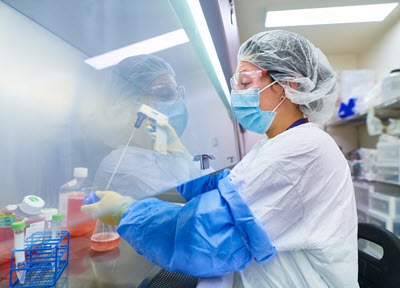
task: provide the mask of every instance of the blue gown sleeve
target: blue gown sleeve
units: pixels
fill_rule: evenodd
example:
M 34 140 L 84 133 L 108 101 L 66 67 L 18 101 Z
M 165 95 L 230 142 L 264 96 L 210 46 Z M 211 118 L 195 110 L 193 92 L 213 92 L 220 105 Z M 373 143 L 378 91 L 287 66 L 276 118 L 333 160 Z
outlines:
M 213 277 L 244 269 L 252 259 L 258 262 L 268 261 L 275 253 L 275 249 L 262 225 L 254 217 L 237 192 L 233 189 L 226 177 L 225 178 L 219 181 L 217 189 L 212 190 L 195 197 L 183 206 L 151 198 L 135 202 L 124 214 L 117 231 L 136 251 L 147 259 L 169 271 L 199 277 Z
M 226 177 L 230 174 L 230 169 L 224 169 L 218 173 L 211 175 L 205 175 L 196 179 L 187 182 L 183 184 L 178 186 L 177 189 L 182 196 L 186 201 L 190 201 L 193 198 L 203 193 L 216 189 L 218 185 L 218 181 Z

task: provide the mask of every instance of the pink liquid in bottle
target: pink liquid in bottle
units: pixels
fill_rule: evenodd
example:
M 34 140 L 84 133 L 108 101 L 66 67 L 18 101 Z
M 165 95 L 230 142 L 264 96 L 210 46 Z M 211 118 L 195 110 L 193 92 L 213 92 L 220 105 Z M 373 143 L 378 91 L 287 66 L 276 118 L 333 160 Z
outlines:
M 0 227 L 0 264 L 4 263 L 9 262 L 10 258 L 10 254 L 12 249 L 14 245 L 14 236 L 11 227 Z
M 113 249 L 119 246 L 120 241 L 120 237 L 118 233 L 114 232 L 101 232 L 99 233 L 93 234 L 91 238 L 90 248 L 93 250 L 98 251 L 108 251 Z
M 80 236 L 85 234 L 89 232 L 92 232 L 95 226 L 96 220 L 94 219 L 88 214 L 81 211 L 82 202 L 86 195 L 82 192 L 70 192 L 68 196 L 67 221 L 67 228 L 70 232 L 70 236 Z
M 89 214 L 81 212 L 81 208 L 83 200 L 85 197 L 85 191 L 89 191 L 93 188 L 93 184 L 87 179 L 88 173 L 88 169 L 84 167 L 75 167 L 73 175 L 74 179 L 66 183 L 60 187 L 59 202 L 59 214 L 67 215 L 62 223 L 62 228 L 69 230 L 71 236 L 80 236 L 92 231 L 94 229 L 96 221 Z

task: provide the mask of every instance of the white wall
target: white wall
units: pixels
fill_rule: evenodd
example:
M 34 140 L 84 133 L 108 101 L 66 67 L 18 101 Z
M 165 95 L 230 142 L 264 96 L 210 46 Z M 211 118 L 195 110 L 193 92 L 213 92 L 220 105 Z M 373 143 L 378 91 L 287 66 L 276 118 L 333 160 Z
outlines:
M 334 70 L 338 73 L 342 71 L 343 70 L 348 70 L 357 69 L 357 54 L 326 54 L 327 58 Z
M 400 20 L 398 20 L 392 27 L 378 39 L 376 39 L 374 45 L 370 47 L 363 53 L 359 55 L 358 66 L 359 69 L 374 69 L 377 74 L 377 80 L 381 80 L 389 74 L 390 70 L 400 67 Z

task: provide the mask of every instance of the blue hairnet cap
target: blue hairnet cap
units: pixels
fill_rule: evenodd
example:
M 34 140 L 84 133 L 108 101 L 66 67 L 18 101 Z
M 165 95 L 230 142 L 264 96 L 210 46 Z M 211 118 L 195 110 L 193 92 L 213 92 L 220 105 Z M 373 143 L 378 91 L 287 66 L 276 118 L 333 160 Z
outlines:
M 174 71 L 170 65 L 166 61 L 159 57 L 152 55 L 148 55 L 144 54 L 130 57 L 125 59 L 120 62 L 115 66 L 113 68 L 119 75 L 129 82 L 131 88 L 137 93 L 146 88 L 157 78 L 163 75 L 168 74 L 175 77 Z

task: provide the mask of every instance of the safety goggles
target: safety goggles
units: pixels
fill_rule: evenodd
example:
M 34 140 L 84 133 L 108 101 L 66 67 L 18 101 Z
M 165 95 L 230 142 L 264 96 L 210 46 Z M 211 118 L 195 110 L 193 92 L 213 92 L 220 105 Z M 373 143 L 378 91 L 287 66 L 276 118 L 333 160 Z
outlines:
M 153 101 L 161 101 L 159 102 L 171 101 L 180 99 L 184 98 L 185 90 L 183 86 L 170 83 L 165 83 L 148 88 L 146 91 Z
M 271 72 L 276 72 L 278 71 L 270 70 L 264 70 L 260 69 L 258 70 L 254 70 L 244 71 L 237 73 L 234 74 L 230 80 L 231 88 L 234 89 L 239 90 L 243 90 L 251 88 L 255 88 L 259 87 L 260 81 L 261 76 L 265 76 L 270 75 Z

